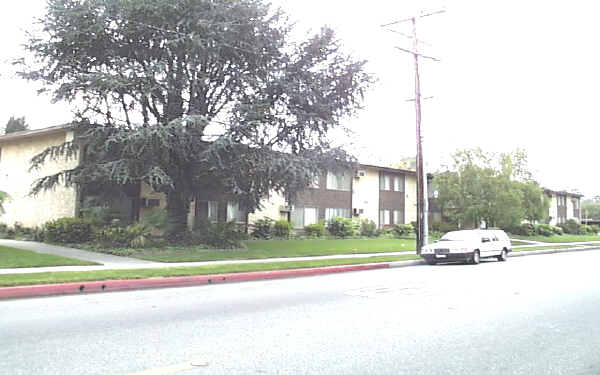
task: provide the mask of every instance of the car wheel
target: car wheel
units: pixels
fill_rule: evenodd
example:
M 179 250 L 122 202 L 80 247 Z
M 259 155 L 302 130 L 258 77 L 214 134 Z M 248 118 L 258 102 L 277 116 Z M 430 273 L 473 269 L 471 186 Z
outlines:
M 429 265 L 436 265 L 437 263 L 436 259 L 426 259 L 426 263 Z
M 500 261 L 506 261 L 507 259 L 507 253 L 506 249 L 503 249 L 501 252 L 501 254 L 497 256 L 497 259 Z
M 475 250 L 472 255 L 471 262 L 473 264 L 479 264 L 480 262 L 480 254 L 479 250 Z

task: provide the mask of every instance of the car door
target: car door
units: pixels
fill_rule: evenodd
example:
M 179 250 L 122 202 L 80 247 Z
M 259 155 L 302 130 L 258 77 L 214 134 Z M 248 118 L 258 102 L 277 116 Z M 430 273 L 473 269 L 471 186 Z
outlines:
M 480 253 L 481 257 L 485 257 L 492 256 L 493 250 L 493 242 L 491 238 L 492 237 L 487 234 L 483 234 L 480 236 L 481 240 L 480 249 Z

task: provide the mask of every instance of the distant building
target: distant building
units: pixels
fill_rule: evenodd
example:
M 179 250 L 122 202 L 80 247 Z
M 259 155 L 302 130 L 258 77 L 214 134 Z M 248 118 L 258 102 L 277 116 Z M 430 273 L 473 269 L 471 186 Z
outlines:
M 559 225 L 571 219 L 581 222 L 581 198 L 583 195 L 576 193 L 572 193 L 564 191 L 556 191 L 545 188 L 542 191 L 549 197 L 551 202 L 548 215 L 549 217 L 549 223 L 553 225 Z

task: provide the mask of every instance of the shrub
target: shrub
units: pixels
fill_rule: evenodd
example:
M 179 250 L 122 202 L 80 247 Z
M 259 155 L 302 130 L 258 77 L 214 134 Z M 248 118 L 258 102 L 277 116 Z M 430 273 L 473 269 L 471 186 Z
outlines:
M 400 237 L 401 236 L 406 236 L 414 232 L 414 227 L 410 224 L 397 224 L 392 227 L 393 228 L 393 232 L 396 236 Z
M 337 217 L 332 217 L 328 222 L 327 228 L 330 233 L 335 236 L 344 238 L 345 237 L 349 237 L 354 235 L 355 231 L 355 226 L 351 218 Z
M 267 217 L 262 218 L 264 219 L 260 219 L 254 222 L 253 226 L 252 237 L 262 239 L 270 239 L 272 236 L 274 221 Z
M 92 236 L 93 220 L 82 218 L 62 218 L 44 223 L 44 240 L 48 242 L 57 243 L 83 243 L 91 240 Z
M 593 227 L 589 225 L 581 225 L 580 228 L 580 234 L 592 234 L 596 233 Z
M 276 237 L 285 238 L 289 238 L 293 233 L 293 224 L 290 222 L 286 220 L 279 220 L 274 222 L 273 229 L 273 233 Z
M 307 236 L 314 237 L 321 237 L 326 235 L 327 229 L 325 226 L 324 222 L 320 221 L 319 222 L 305 226 L 304 231 Z
M 565 223 L 559 224 L 559 228 L 560 226 L 566 234 L 580 234 L 581 232 L 581 224 L 576 221 L 572 219 L 568 219 Z
M 530 223 L 523 223 L 523 224 L 513 227 L 503 228 L 510 233 L 518 235 L 527 236 L 532 236 L 536 234 L 536 230 L 534 225 Z
M 374 237 L 378 236 L 377 226 L 376 225 L 374 221 L 367 219 L 365 219 L 360 222 L 360 235 L 363 236 L 370 237 Z
M 155 208 L 149 212 L 145 214 L 143 218 L 140 222 L 144 225 L 149 227 L 153 230 L 162 233 L 166 231 L 168 222 L 167 217 L 167 212 L 165 209 Z
M 535 228 L 536 234 L 543 236 L 549 237 L 555 234 L 551 227 L 553 227 L 552 226 L 548 224 L 538 224 L 540 225 L 536 225 Z
M 457 229 L 456 225 L 451 223 L 440 221 L 435 221 L 431 222 L 430 220 L 429 225 L 429 230 L 432 232 L 437 232 L 444 233 L 455 230 Z
M 562 228 L 557 226 L 551 225 L 550 224 L 550 228 L 555 235 L 563 235 L 564 233 Z
M 96 227 L 94 230 L 94 239 L 98 242 L 106 246 L 117 247 L 135 247 L 133 248 L 146 247 L 150 242 L 150 236 L 151 228 L 141 223 L 136 223 L 125 227 L 117 226 L 110 226 Z
M 211 223 L 205 221 L 199 228 L 197 232 L 193 233 L 192 238 L 194 238 L 201 242 L 214 248 L 227 249 L 239 248 L 242 247 L 242 241 L 247 238 L 246 233 L 240 230 L 235 221 Z

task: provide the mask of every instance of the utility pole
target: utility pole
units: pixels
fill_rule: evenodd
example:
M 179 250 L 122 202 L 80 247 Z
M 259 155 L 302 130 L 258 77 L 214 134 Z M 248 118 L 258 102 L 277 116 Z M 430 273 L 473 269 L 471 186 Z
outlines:
M 410 36 L 400 33 L 399 34 L 409 37 L 413 42 L 412 51 L 396 46 L 400 51 L 412 54 L 414 59 L 415 93 L 416 131 L 417 153 L 416 157 L 417 191 L 417 254 L 420 254 L 422 247 L 428 243 L 428 204 L 427 181 L 427 175 L 424 170 L 422 138 L 421 131 L 421 98 L 419 68 L 419 57 L 430 59 L 434 61 L 439 61 L 438 59 L 428 56 L 419 53 L 419 45 L 420 41 L 417 39 L 416 24 L 417 18 L 421 18 L 445 12 L 445 10 L 440 10 L 432 12 L 425 13 L 383 25 L 381 27 L 387 27 L 410 21 L 412 25 L 412 35 Z

